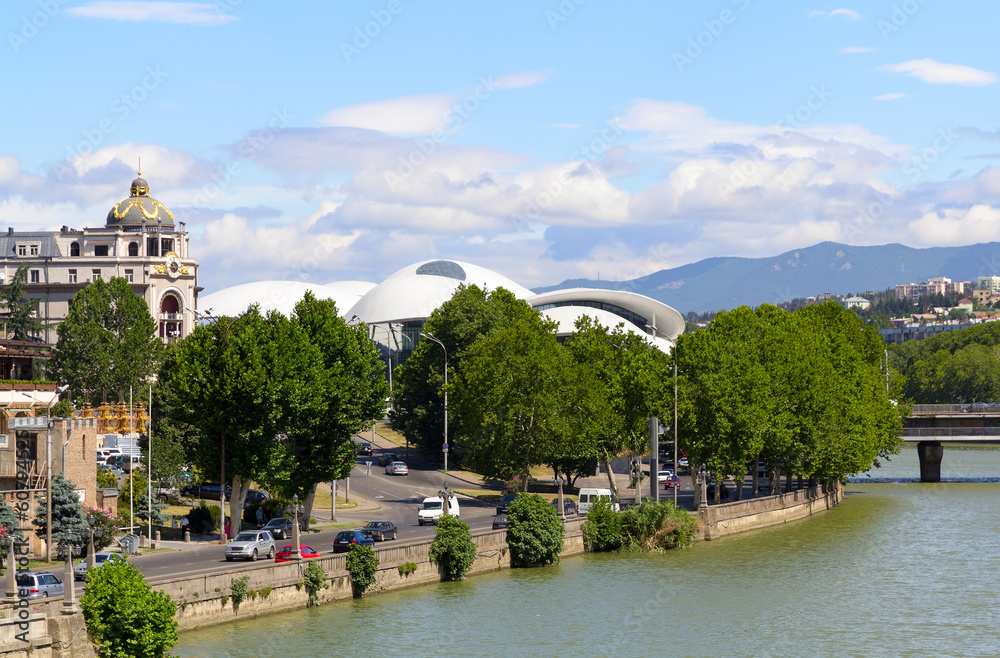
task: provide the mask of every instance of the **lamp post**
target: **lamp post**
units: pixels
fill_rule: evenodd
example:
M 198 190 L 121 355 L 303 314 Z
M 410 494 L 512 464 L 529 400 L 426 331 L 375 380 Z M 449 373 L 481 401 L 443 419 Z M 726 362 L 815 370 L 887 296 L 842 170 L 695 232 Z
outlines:
M 6 587 L 4 603 L 9 604 L 17 603 L 18 599 L 18 593 L 15 579 L 17 546 L 24 542 L 13 534 L 13 528 L 7 528 L 6 534 L 0 536 L 0 543 L 7 551 L 6 578 Z
M 668 335 L 661 332 L 654 326 L 646 324 L 646 328 L 658 335 L 668 340 L 672 346 L 673 374 L 673 435 L 673 470 L 675 475 L 679 469 L 678 456 L 678 406 L 677 399 L 678 387 L 677 383 L 678 377 L 678 372 L 676 348 L 677 348 L 676 340 Z M 679 486 L 672 488 L 675 508 L 678 500 L 678 490 Z M 657 479 L 650 484 L 655 488 L 658 483 L 658 472 Z M 653 456 L 658 459 L 658 454 Z
M 75 604 L 75 593 L 74 588 L 75 580 L 73 572 L 72 560 L 74 545 L 67 537 L 65 540 L 60 542 L 57 549 L 59 558 L 64 560 L 64 597 L 61 611 L 63 615 L 70 615 L 75 614 L 78 610 Z
M 444 458 L 444 471 L 447 472 L 448 468 L 448 372 L 448 360 L 446 347 L 443 342 L 432 335 L 428 333 L 421 332 L 421 336 L 426 338 L 437 344 L 443 349 L 445 358 L 444 365 L 444 441 L 442 447 Z
M 565 520 L 565 507 L 563 483 L 563 477 L 561 472 L 557 471 L 555 476 L 558 486 L 558 499 L 559 515 L 561 519 Z
M 297 494 L 293 494 L 293 500 L 292 510 L 293 512 L 293 527 L 292 531 L 293 535 L 294 552 L 294 559 L 299 560 L 301 556 L 300 534 L 299 527 L 299 511 L 298 498 Z

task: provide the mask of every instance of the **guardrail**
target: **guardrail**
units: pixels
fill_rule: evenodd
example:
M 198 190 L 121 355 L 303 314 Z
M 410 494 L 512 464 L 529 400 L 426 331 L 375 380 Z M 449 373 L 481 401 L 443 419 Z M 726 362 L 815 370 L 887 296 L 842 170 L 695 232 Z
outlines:
M 957 437 L 975 437 L 979 436 L 1000 438 L 1000 427 L 944 427 L 940 428 L 902 428 L 900 437 L 907 438 Z
M 978 414 L 994 414 L 1000 416 L 1000 403 L 986 403 L 972 402 L 974 403 L 956 404 L 917 404 L 913 405 L 910 412 L 911 416 L 950 414 L 963 414 L 967 413 Z

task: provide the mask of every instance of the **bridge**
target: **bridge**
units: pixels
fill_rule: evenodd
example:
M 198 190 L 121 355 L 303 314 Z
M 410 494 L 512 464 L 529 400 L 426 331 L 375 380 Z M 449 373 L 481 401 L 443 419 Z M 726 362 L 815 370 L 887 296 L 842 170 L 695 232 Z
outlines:
M 914 404 L 910 415 L 901 431 L 900 437 L 903 442 L 916 443 L 919 457 L 922 482 L 940 482 L 940 466 L 944 448 L 943 443 L 1000 443 L 1000 403 L 972 403 L 968 404 Z

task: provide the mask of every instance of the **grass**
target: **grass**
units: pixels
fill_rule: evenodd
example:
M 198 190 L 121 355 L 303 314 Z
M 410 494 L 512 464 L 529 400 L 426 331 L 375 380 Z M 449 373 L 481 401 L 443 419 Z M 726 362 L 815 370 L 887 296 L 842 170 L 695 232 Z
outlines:
M 388 422 L 384 421 L 379 421 L 375 428 L 376 434 L 398 447 L 406 447 L 406 438 L 399 432 L 391 428 Z M 364 435 L 360 435 L 364 440 Z
M 327 490 L 317 489 L 312 508 L 315 510 L 329 510 L 331 501 L 331 492 Z M 357 503 L 353 501 L 347 502 L 341 494 L 342 487 L 338 486 L 337 509 L 342 510 L 351 509 L 357 507 Z

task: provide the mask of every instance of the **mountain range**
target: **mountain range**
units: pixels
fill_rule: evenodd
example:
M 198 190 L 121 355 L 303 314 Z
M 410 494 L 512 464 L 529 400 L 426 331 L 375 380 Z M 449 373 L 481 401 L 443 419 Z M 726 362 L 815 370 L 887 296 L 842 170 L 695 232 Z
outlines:
M 632 291 L 656 299 L 673 307 L 682 313 L 726 310 L 745 305 L 754 307 L 764 303 L 775 304 L 825 293 L 842 295 L 884 290 L 900 284 L 921 282 L 936 276 L 945 276 L 954 281 L 976 281 L 978 276 L 1000 275 L 1000 241 L 955 247 L 913 248 L 898 244 L 875 246 L 854 246 L 825 241 L 816 245 L 765 258 L 715 257 L 626 281 L 571 279 L 553 286 L 535 288 L 536 292 L 582 287 Z

